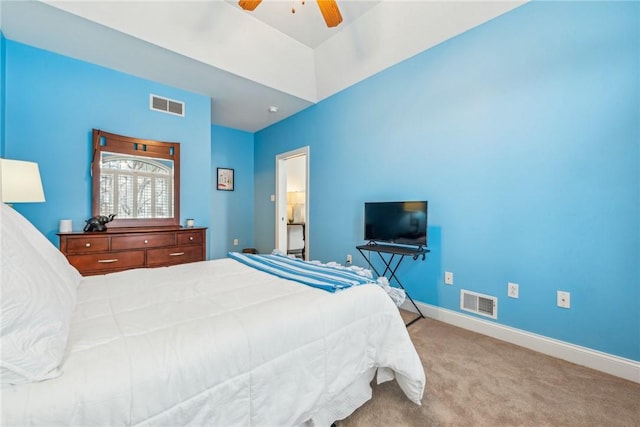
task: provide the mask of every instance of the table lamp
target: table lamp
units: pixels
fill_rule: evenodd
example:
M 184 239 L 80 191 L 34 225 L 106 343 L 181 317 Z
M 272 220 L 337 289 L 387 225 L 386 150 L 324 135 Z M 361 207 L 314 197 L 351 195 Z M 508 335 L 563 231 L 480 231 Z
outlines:
M 34 162 L 4 159 L 0 157 L 0 202 L 9 204 L 18 203 L 44 202 L 45 200 L 38 164 Z

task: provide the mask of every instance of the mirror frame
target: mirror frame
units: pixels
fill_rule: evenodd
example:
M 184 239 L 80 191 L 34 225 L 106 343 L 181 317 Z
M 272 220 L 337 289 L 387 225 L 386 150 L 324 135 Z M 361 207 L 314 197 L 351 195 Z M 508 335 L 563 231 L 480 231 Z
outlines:
M 179 227 L 180 223 L 180 144 L 176 142 L 166 142 L 129 137 L 110 133 L 97 129 L 93 129 L 92 135 L 93 153 L 91 165 L 92 185 L 92 216 L 100 216 L 100 196 L 101 158 L 102 152 L 126 154 L 143 157 L 169 159 L 173 161 L 173 189 L 174 193 L 173 202 L 173 218 L 139 218 L 115 219 L 109 223 L 109 228 L 136 227 Z

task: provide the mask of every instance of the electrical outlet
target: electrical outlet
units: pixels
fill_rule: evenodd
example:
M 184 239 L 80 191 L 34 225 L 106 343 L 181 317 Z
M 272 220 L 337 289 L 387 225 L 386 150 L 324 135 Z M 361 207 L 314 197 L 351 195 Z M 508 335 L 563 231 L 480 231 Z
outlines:
M 519 298 L 519 285 L 516 283 L 508 282 L 508 297 L 515 298 L 515 299 Z
M 570 292 L 564 291 L 557 291 L 557 306 L 562 308 L 566 308 L 569 309 L 570 307 Z
M 451 272 L 445 272 L 444 277 L 444 283 L 448 285 L 453 285 L 453 273 Z
M 237 238 L 233 240 L 233 244 L 234 246 L 238 246 L 239 242 Z
M 352 262 L 352 256 L 351 254 L 347 254 L 346 259 L 346 264 L 351 264 Z

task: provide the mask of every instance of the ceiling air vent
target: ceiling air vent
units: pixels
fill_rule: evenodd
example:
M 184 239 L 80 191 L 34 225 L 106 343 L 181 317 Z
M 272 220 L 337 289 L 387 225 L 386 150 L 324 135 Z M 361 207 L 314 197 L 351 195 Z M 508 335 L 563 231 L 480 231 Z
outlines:
M 167 113 L 180 116 L 184 116 L 184 102 L 173 100 L 155 95 L 151 94 L 150 97 L 150 108 L 153 110 Z
M 497 297 L 489 296 L 480 294 L 465 290 L 461 290 L 460 297 L 460 309 L 471 312 L 494 319 L 497 319 Z

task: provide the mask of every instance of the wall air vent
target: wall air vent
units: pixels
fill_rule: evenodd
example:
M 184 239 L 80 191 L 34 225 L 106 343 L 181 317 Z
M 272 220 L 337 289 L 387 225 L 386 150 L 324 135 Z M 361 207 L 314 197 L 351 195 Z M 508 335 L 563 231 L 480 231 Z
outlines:
M 155 95 L 150 93 L 150 108 L 153 110 L 167 113 L 180 116 L 184 116 L 184 112 L 185 106 L 184 102 L 173 100 Z
M 494 319 L 497 319 L 497 297 L 489 296 L 480 294 L 465 290 L 461 290 L 460 295 L 460 309 L 471 312 Z

